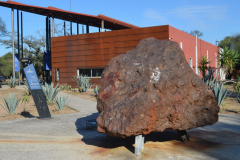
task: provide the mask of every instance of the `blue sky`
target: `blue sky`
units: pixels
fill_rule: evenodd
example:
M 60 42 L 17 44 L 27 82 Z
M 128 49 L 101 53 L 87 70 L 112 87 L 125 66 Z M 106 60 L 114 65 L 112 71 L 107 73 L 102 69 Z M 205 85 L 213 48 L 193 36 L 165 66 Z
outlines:
M 236 33 L 240 33 L 240 14 L 239 10 L 240 2 L 239 0 L 203 0 L 199 1 L 191 0 L 170 0 L 166 1 L 154 0 L 123 0 L 119 1 L 111 0 L 87 0 L 83 1 L 75 0 L 71 0 L 71 11 L 87 14 L 94 15 L 102 14 L 137 26 L 142 27 L 165 25 L 170 25 L 178 29 L 190 32 L 192 30 L 200 30 L 204 35 L 200 38 L 215 45 L 216 38 L 221 41 L 226 36 L 231 35 Z M 45 17 L 27 12 L 23 12 L 24 36 L 29 35 L 36 35 L 37 30 L 45 29 Z M 18 0 L 15 1 L 26 4 L 45 7 L 51 6 L 66 10 L 70 10 L 70 0 Z M 0 6 L 0 16 L 6 23 L 8 31 L 11 31 L 11 9 Z M 12 51 L 0 45 L 0 56 L 4 55 L 7 51 Z M 73 23 L 73 31 L 76 35 L 76 25 Z M 15 12 L 15 31 L 16 29 L 16 10 Z M 55 23 L 61 23 L 64 21 L 56 20 Z M 90 28 L 90 32 L 96 30 Z

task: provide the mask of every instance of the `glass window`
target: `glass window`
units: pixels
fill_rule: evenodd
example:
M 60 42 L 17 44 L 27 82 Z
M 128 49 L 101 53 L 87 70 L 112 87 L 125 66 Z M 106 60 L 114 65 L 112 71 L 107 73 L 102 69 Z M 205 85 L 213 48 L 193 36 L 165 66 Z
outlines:
M 79 75 L 82 75 L 80 74 L 85 75 L 89 77 L 101 77 L 102 73 L 104 70 L 104 68 L 100 68 L 96 69 L 78 69 Z
M 190 67 L 193 68 L 192 63 L 192 58 L 190 58 Z
M 89 77 L 91 77 L 91 69 L 79 69 L 79 75 L 81 75 L 81 74 L 85 76 L 85 75 Z
M 59 69 L 57 69 L 56 72 L 56 79 L 58 82 L 60 77 L 59 70 Z
M 104 69 L 92 69 L 92 77 L 101 77 L 102 73 Z

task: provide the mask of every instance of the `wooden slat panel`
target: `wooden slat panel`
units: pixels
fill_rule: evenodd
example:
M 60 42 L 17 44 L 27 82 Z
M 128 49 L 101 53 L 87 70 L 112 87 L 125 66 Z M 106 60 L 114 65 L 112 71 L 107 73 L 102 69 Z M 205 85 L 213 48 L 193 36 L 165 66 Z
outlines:
M 77 74 L 77 68 L 105 68 L 109 62 L 111 58 L 115 57 L 121 54 L 125 54 L 127 51 L 131 51 L 133 49 L 138 45 L 140 40 L 145 38 L 154 37 L 160 39 L 168 39 L 169 37 L 168 26 L 156 26 L 158 27 L 153 27 L 133 29 L 119 30 L 115 31 L 105 32 L 86 34 L 77 35 L 62 37 L 56 37 L 52 38 L 52 56 L 53 68 L 60 68 L 60 83 L 66 83 L 77 86 L 72 80 L 71 81 L 72 76 Z M 95 83 L 100 83 L 100 78 L 96 79 L 91 79 Z M 53 74 L 53 82 L 56 78 Z
M 116 42 L 120 42 L 134 40 L 139 40 L 150 37 L 168 37 L 168 32 L 164 31 L 165 32 L 161 31 L 163 32 L 154 32 L 141 34 L 133 35 L 128 35 L 116 36 L 110 37 L 96 38 L 92 39 L 78 40 L 71 39 L 67 41 L 59 42 L 52 42 L 52 48 L 58 47 L 71 46 L 78 45 L 76 46 L 83 45 L 89 45 L 103 43 L 111 42 L 115 41 Z

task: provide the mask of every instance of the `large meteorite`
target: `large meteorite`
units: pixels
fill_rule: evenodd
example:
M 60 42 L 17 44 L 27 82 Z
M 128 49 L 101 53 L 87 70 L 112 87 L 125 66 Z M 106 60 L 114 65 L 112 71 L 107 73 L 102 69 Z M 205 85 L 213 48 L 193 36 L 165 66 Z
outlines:
M 97 108 L 100 114 L 97 119 L 98 126 L 97 130 L 102 133 L 106 133 L 111 136 L 122 137 L 126 137 L 134 135 L 145 134 L 152 132 L 162 132 L 167 129 L 180 130 L 186 130 L 202 126 L 213 124 L 218 121 L 218 114 L 219 108 L 212 91 L 193 71 L 186 60 L 183 52 L 177 43 L 168 40 L 160 41 L 154 38 L 149 38 L 140 41 L 139 45 L 133 50 L 119 56 L 112 58 L 102 75 L 100 85 L 100 91 L 97 100 Z

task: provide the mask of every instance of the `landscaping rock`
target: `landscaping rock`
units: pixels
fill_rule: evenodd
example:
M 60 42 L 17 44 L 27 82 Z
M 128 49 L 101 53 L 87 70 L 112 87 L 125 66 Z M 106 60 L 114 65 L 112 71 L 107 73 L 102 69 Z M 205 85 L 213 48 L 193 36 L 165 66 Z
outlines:
M 218 114 L 219 108 L 215 99 L 212 91 L 194 72 L 187 62 L 184 55 L 177 42 L 166 40 L 160 41 L 154 38 L 149 38 L 140 41 L 136 48 L 124 54 L 118 56 L 111 59 L 108 65 L 102 74 L 99 93 L 97 99 L 97 108 L 100 114 L 97 119 L 98 128 L 96 129 L 101 133 L 106 133 L 111 136 L 126 138 L 133 135 L 148 134 L 151 132 L 162 132 L 167 129 L 178 130 L 186 130 L 202 126 L 214 124 L 218 121 Z

